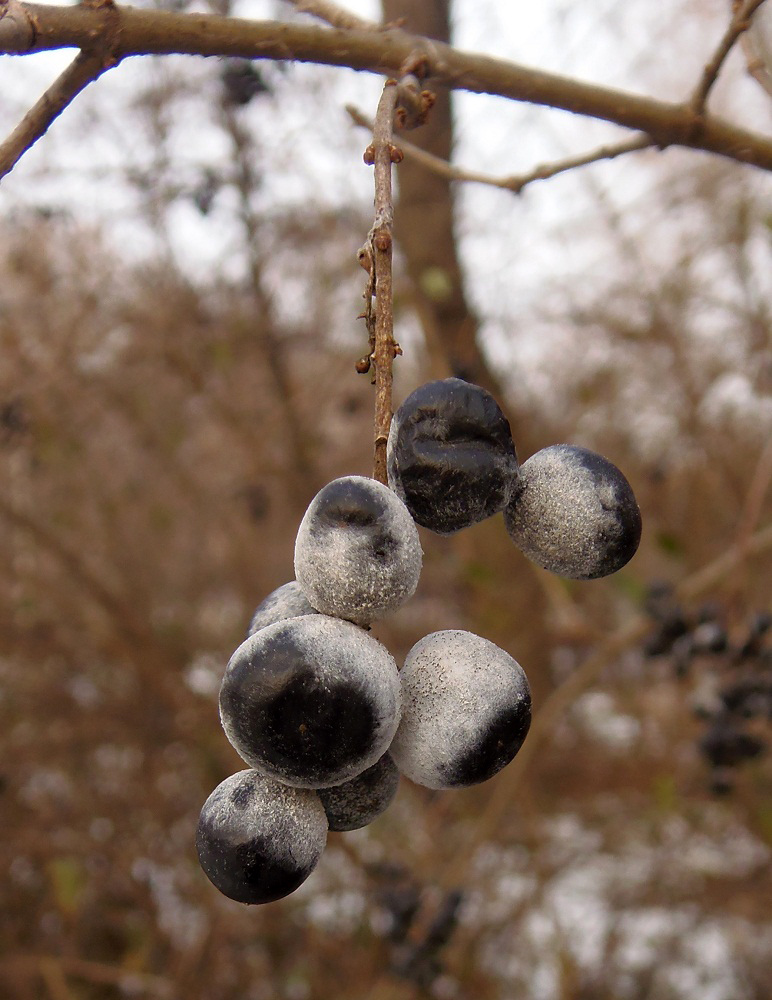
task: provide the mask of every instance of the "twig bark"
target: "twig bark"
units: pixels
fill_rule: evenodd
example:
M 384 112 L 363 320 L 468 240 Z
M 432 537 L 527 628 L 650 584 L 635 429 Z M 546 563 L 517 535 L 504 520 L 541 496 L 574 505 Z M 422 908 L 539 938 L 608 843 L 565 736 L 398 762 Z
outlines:
M 116 64 L 115 60 L 105 58 L 104 54 L 81 51 L 64 71 L 28 112 L 17 126 L 0 146 L 0 178 L 9 173 L 20 159 L 47 131 L 54 121 L 83 89 L 98 78 L 104 72 Z
M 587 153 L 546 164 L 539 165 L 529 172 L 500 177 L 467 169 L 453 164 L 422 149 L 404 138 L 400 137 L 400 146 L 406 159 L 410 159 L 436 174 L 451 180 L 483 184 L 511 191 L 517 194 L 534 181 L 547 179 L 569 170 L 651 147 L 655 145 L 649 136 L 636 136 L 623 142 L 605 145 Z M 347 105 L 346 109 L 354 124 L 370 129 L 374 126 L 372 121 L 353 105 Z
M 733 5 L 734 9 L 732 19 L 713 56 L 704 69 L 700 81 L 693 94 L 690 103 L 691 108 L 696 116 L 702 115 L 710 92 L 729 53 L 741 36 L 747 31 L 750 26 L 752 16 L 765 0 L 738 0 Z
M 387 79 L 379 103 L 373 128 L 373 138 L 365 153 L 365 162 L 374 165 L 375 205 L 375 218 L 365 246 L 360 252 L 360 257 L 368 266 L 370 280 L 365 294 L 368 298 L 368 314 L 375 298 L 375 311 L 374 322 L 368 324 L 372 331 L 372 361 L 374 368 L 375 394 L 374 441 L 374 478 L 387 486 L 386 449 L 392 413 L 393 360 L 399 350 L 393 339 L 393 303 L 392 260 L 393 238 L 392 164 L 402 159 L 402 152 L 393 144 L 393 124 L 398 92 L 397 80 Z
M 427 53 L 427 74 L 455 88 L 559 108 L 581 115 L 602 119 L 649 135 L 657 147 L 680 145 L 703 150 L 772 171 L 772 138 L 740 128 L 709 113 L 697 118 L 688 103 L 673 103 L 586 83 L 482 55 L 458 51 L 446 44 L 413 36 L 401 30 L 358 31 L 295 23 L 255 22 L 217 16 L 121 7 L 120 30 L 114 53 L 118 59 L 131 55 L 175 53 L 305 61 L 395 75 L 415 50 Z M 24 3 L 24 8 L 35 24 L 34 40 L 14 21 L 11 30 L 0 26 L 0 52 L 22 53 L 67 47 L 86 48 L 100 30 L 100 14 L 82 4 L 67 7 Z

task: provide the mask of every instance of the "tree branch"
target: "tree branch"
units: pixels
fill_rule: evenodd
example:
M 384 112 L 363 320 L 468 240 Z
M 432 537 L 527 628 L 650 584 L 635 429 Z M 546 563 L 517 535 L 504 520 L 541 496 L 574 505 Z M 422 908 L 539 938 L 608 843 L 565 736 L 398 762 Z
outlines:
M 53 122 L 82 90 L 113 65 L 114 61 L 106 61 L 103 55 L 81 51 L 73 61 L 27 113 L 19 124 L 0 146 L 0 179 L 10 172 L 19 160 L 47 131 Z
M 393 145 L 393 124 L 398 94 L 398 85 L 396 79 L 388 79 L 385 84 L 379 103 L 373 128 L 373 138 L 365 153 L 365 162 L 374 164 L 375 199 L 375 218 L 365 247 L 360 252 L 360 260 L 367 262 L 370 278 L 367 291 L 369 315 L 374 294 L 375 306 L 372 359 L 375 371 L 374 464 L 374 478 L 385 485 L 388 484 L 386 456 L 386 449 L 392 413 L 392 369 L 394 357 L 400 351 L 393 339 L 393 285 L 392 280 L 393 216 L 391 164 L 402 160 L 402 152 Z
M 750 26 L 752 16 L 765 0 L 747 0 L 743 3 L 736 0 L 732 19 L 712 58 L 704 69 L 701 79 L 692 96 L 690 104 L 694 113 L 697 117 L 703 113 L 709 94 L 729 53 L 739 38 L 747 31 Z
M 569 170 L 606 159 L 612 159 L 627 153 L 652 147 L 653 143 L 649 136 L 636 136 L 626 141 L 602 146 L 590 152 L 539 166 L 526 173 L 500 177 L 459 167 L 422 149 L 404 138 L 400 137 L 400 147 L 406 159 L 410 159 L 436 174 L 450 180 L 483 184 L 511 191 L 518 194 L 533 181 L 548 179 Z M 373 124 L 358 108 L 347 104 L 346 109 L 355 124 L 372 130 Z
M 690 103 L 671 103 L 578 81 L 486 56 L 454 50 L 451 46 L 393 29 L 374 32 L 332 29 L 315 25 L 248 21 L 217 16 L 124 8 L 118 8 L 120 27 L 114 54 L 117 60 L 131 55 L 175 53 L 313 62 L 394 76 L 416 50 L 426 53 L 428 74 L 451 87 L 549 106 L 610 122 L 648 134 L 656 146 L 683 145 L 772 171 L 772 138 L 738 127 L 712 115 L 696 116 Z M 99 12 L 80 4 L 70 7 L 23 4 L 34 26 L 34 39 L 16 17 L 5 25 L 9 0 L 0 0 L 0 51 L 18 54 L 67 47 L 88 47 L 103 28 Z

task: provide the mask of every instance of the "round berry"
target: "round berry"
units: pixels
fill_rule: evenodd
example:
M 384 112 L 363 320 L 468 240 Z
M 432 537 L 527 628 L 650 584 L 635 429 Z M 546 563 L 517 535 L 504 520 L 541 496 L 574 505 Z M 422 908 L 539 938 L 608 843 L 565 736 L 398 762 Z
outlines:
M 583 580 L 599 578 L 617 571 L 629 561 L 637 550 L 641 535 L 641 517 L 639 508 L 629 483 L 617 467 L 600 455 L 584 448 L 565 444 L 548 447 L 536 453 L 521 466 L 519 490 L 505 512 L 505 524 L 512 539 L 525 555 L 539 566 L 564 577 Z
M 352 780 L 335 786 L 319 790 L 318 794 L 327 816 L 330 831 L 349 831 L 359 829 L 369 824 L 385 811 L 396 794 L 399 782 L 399 771 L 387 752 L 379 761 Z
M 493 396 L 481 387 L 457 378 L 429 382 L 415 390 L 402 404 L 393 416 L 387 449 L 388 483 L 403 500 L 417 523 L 437 533 L 446 535 L 483 520 L 502 510 L 510 500 L 518 478 L 518 463 L 509 423 Z
M 288 787 L 254 770 L 243 770 L 224 780 L 210 795 L 202 808 L 197 828 L 196 845 L 201 867 L 212 883 L 229 898 L 248 904 L 267 903 L 288 895 L 300 886 L 315 868 L 325 847 L 327 832 L 326 815 L 317 795 L 312 791 Z
M 317 613 L 316 609 L 312 607 L 297 581 L 291 581 L 271 592 L 256 608 L 250 623 L 247 635 L 250 636 L 260 629 L 276 622 L 295 617 Z
M 409 652 L 400 675 L 402 690 L 402 720 L 389 751 L 400 771 L 416 783 L 435 789 L 464 787 L 488 780 L 512 760 L 526 737 L 531 721 L 531 697 L 526 675 L 518 663 L 506 652 L 488 640 L 463 630 L 447 630 L 433 633 L 420 640 Z
M 310 602 L 321 612 L 365 625 L 402 605 L 415 591 L 421 571 L 422 553 L 416 527 L 405 506 L 389 488 L 373 479 L 355 476 L 336 479 L 323 488 L 310 504 L 300 524 L 295 545 L 295 569 L 297 579 Z
M 399 675 L 394 660 L 382 644 L 353 623 L 317 614 L 284 620 L 260 629 L 238 647 L 227 665 L 220 691 L 220 719 L 229 741 L 248 764 L 289 785 L 307 788 L 327 787 L 351 779 L 376 762 L 388 748 L 399 721 L 400 705 Z

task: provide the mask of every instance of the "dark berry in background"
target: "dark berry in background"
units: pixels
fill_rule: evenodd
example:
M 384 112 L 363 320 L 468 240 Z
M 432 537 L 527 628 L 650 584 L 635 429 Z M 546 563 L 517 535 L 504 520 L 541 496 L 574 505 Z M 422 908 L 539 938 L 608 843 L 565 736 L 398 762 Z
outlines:
M 329 788 L 319 789 L 318 794 L 326 813 L 330 831 L 351 831 L 367 826 L 386 810 L 396 794 L 399 782 L 399 772 L 388 752 L 375 764 L 350 781 Z
M 510 500 L 518 475 L 518 463 L 509 423 L 494 398 L 485 389 L 457 378 L 449 378 L 428 383 L 418 388 L 402 404 L 392 418 L 387 455 L 389 485 L 402 499 L 417 523 L 439 534 L 449 534 L 488 518 L 503 509 Z
M 212 883 L 225 895 L 239 902 L 253 904 L 270 902 L 291 894 L 308 878 L 318 862 L 326 844 L 327 822 L 324 810 L 315 792 L 286 786 L 253 770 L 244 770 L 225 779 L 210 795 L 202 808 L 197 829 L 196 845 L 201 867 Z
M 416 526 L 406 507 L 393 491 L 376 480 L 358 476 L 348 476 L 333 481 L 323 488 L 310 504 L 300 524 L 295 545 L 295 576 L 311 604 L 321 612 L 365 625 L 395 610 L 414 594 L 422 567 L 422 552 Z
M 317 614 L 287 619 L 260 629 L 239 646 L 228 663 L 220 690 L 220 717 L 226 736 L 246 763 L 287 784 L 308 788 L 325 787 L 351 779 L 375 763 L 387 750 L 398 725 L 400 712 L 400 684 L 396 664 L 384 646 L 358 626 L 343 620 Z
M 562 444 L 548 447 L 536 453 L 521 466 L 517 493 L 505 511 L 505 525 L 514 542 L 527 557 L 543 568 L 563 577 L 585 580 L 603 577 L 617 571 L 629 561 L 637 550 L 641 535 L 641 517 L 639 508 L 629 483 L 617 467 L 600 455 L 581 447 Z
M 418 642 L 408 653 L 400 677 L 402 688 L 402 721 L 389 751 L 400 771 L 416 783 L 435 789 L 464 787 L 487 780 L 512 760 L 526 737 L 531 722 L 531 695 L 526 675 L 518 663 L 506 652 L 486 639 L 463 630 L 447 630 L 430 634 Z
M 291 581 L 274 590 L 258 605 L 253 614 L 247 633 L 249 637 L 262 628 L 280 621 L 295 617 L 318 613 L 316 608 L 312 607 L 297 581 Z

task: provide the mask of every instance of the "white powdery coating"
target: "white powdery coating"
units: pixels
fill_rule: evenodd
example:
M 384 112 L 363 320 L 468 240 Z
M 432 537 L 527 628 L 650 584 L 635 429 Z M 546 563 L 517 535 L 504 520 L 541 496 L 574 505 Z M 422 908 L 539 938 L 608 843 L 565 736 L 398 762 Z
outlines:
M 620 516 L 619 484 L 586 466 L 583 456 L 591 455 L 602 462 L 607 460 L 570 445 L 554 445 L 537 452 L 520 467 L 520 492 L 505 512 L 505 525 L 514 542 L 527 557 L 543 568 L 567 578 L 590 579 L 610 571 L 604 568 L 610 546 L 620 542 L 624 529 Z
M 227 683 L 229 672 L 246 659 L 254 664 L 253 670 L 261 670 L 261 658 L 269 661 L 277 643 L 284 646 L 288 636 L 299 659 L 314 665 L 316 675 L 323 686 L 334 686 L 340 683 L 349 684 L 353 691 L 364 693 L 376 714 L 372 751 L 315 787 L 331 786 L 353 778 L 372 765 L 387 751 L 401 719 L 401 688 L 397 664 L 385 646 L 354 623 L 322 614 L 313 614 L 280 621 L 261 629 L 245 640 L 232 655 L 223 677 L 223 688 Z M 288 785 L 304 787 L 305 783 L 289 772 L 275 773 L 267 762 L 242 743 L 239 734 L 239 719 L 233 719 L 223 711 L 221 698 L 220 721 L 227 738 L 245 762 Z
M 362 828 L 368 825 L 384 812 L 396 795 L 399 784 L 399 772 L 391 756 L 387 753 L 378 761 L 355 778 L 335 786 L 319 790 L 318 794 L 327 815 L 331 830 L 340 831 L 349 831 Z
M 291 581 L 272 591 L 256 608 L 250 623 L 247 635 L 250 636 L 260 629 L 280 621 L 303 615 L 316 614 L 318 609 L 313 608 L 297 581 Z
M 210 830 L 216 831 L 232 842 L 247 842 L 258 838 L 264 841 L 266 854 L 272 861 L 289 869 L 311 871 L 316 865 L 326 845 L 328 825 L 325 811 L 316 792 L 287 786 L 255 770 L 247 769 L 230 776 L 217 786 L 207 799 L 202 809 L 201 818 Z M 249 793 L 246 807 L 235 803 L 244 793 Z
M 445 630 L 430 634 L 414 645 L 407 655 L 400 677 L 402 688 L 402 719 L 389 751 L 400 771 L 414 782 L 433 789 L 451 787 L 442 775 L 454 772 L 457 763 L 473 750 L 494 720 L 518 702 L 530 702 L 530 689 L 524 671 L 514 658 L 491 641 L 464 630 Z
M 400 477 L 396 469 L 394 456 L 396 451 L 399 432 L 397 421 L 393 414 L 390 424 L 389 432 L 387 440 L 387 462 L 389 486 L 399 499 L 404 503 L 406 499 L 406 493 Z
M 346 619 L 364 626 L 400 607 L 416 590 L 422 566 L 422 551 L 416 525 L 404 504 L 392 490 L 375 480 L 351 475 L 328 486 L 347 482 L 363 488 L 384 505 L 384 511 L 376 526 L 329 522 L 318 516 L 324 506 L 323 489 L 312 501 L 300 524 L 295 545 L 295 571 L 297 580 L 311 603 L 322 613 Z M 376 558 L 373 541 L 375 532 L 387 541 L 388 549 L 384 558 Z

